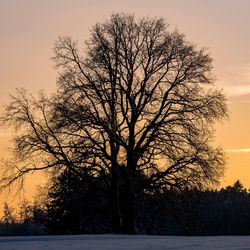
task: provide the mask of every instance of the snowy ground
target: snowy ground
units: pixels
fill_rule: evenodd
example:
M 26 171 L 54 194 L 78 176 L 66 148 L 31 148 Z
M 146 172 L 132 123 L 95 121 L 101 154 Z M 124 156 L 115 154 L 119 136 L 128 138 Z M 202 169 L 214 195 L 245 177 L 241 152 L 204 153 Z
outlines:
M 0 237 L 0 249 L 3 250 L 86 250 L 126 250 L 124 249 L 147 250 L 149 249 L 154 250 L 198 250 L 249 250 L 250 248 L 250 236 L 224 236 L 202 237 L 156 236 L 136 236 L 114 235 L 81 235 L 79 236 L 51 236 L 29 237 Z

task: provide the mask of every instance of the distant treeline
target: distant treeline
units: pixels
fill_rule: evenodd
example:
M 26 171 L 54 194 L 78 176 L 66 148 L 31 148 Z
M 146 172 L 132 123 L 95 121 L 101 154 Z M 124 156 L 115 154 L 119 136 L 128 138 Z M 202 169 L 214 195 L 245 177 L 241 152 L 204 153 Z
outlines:
M 236 181 L 234 185 L 218 190 L 199 190 L 195 189 L 177 190 L 162 190 L 157 193 L 143 193 L 136 197 L 136 228 L 138 234 L 182 235 L 250 235 L 250 191 L 244 188 L 240 181 Z M 0 227 L 0 235 L 30 235 L 53 234 L 79 234 L 112 233 L 111 226 L 111 209 L 110 198 L 103 185 L 102 189 L 102 181 L 97 178 L 85 177 L 89 179 L 80 178 L 69 172 L 65 172 L 52 182 L 53 183 L 43 203 L 32 205 L 25 203 L 15 215 L 12 210 L 6 203 L 4 207 L 4 214 L 1 220 Z

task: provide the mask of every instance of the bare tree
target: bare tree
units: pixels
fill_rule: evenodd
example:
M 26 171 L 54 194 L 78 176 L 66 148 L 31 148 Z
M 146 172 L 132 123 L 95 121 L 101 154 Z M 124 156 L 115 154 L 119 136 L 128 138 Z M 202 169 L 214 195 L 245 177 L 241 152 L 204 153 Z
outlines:
M 94 25 L 84 51 L 79 50 L 76 42 L 67 37 L 60 37 L 54 47 L 55 55 L 54 60 L 60 71 L 58 79 L 58 91 L 52 98 L 46 99 L 43 94 L 37 99 L 28 96 L 24 91 L 20 91 L 6 109 L 5 122 L 16 125 L 21 131 L 15 140 L 16 159 L 22 160 L 9 169 L 17 171 L 5 175 L 7 180 L 11 182 L 28 172 L 40 169 L 52 169 L 56 172 L 63 167 L 69 168 L 78 173 L 77 168 L 84 168 L 89 174 L 103 177 L 112 194 L 113 213 L 113 229 L 117 232 L 135 233 L 135 198 L 141 192 L 151 192 L 166 187 L 181 187 L 199 186 L 211 183 L 216 183 L 223 173 L 223 154 L 221 150 L 212 146 L 212 135 L 214 122 L 227 116 L 226 102 L 222 93 L 213 88 L 214 78 L 211 73 L 212 61 L 205 49 L 198 50 L 196 46 L 185 39 L 184 35 L 176 31 L 170 32 L 162 18 L 142 18 L 136 21 L 133 15 L 115 14 L 106 22 Z

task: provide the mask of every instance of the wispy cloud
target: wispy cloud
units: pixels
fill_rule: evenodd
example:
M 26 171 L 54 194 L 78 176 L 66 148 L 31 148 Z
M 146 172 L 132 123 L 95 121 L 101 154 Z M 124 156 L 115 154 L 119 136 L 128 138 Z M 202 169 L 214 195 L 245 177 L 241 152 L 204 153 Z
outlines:
M 219 75 L 218 76 L 218 80 L 217 82 L 218 86 L 223 88 L 229 99 L 229 101 L 236 102 L 249 102 L 250 100 L 250 64 L 243 64 L 239 65 L 232 65 L 224 70 L 224 72 Z
M 250 153 L 250 148 L 240 148 L 238 149 L 228 149 L 224 150 L 227 152 L 234 153 Z

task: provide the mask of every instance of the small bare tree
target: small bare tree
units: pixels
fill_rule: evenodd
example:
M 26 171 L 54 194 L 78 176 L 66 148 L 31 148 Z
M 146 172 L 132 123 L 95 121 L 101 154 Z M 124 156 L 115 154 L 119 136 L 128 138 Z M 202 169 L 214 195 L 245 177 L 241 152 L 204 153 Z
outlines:
M 212 66 L 210 57 L 204 49 L 199 50 L 195 45 L 187 41 L 184 36 L 177 31 L 170 32 L 162 18 L 142 18 L 136 21 L 133 15 L 115 14 L 105 22 L 94 26 L 84 51 L 79 50 L 76 42 L 67 37 L 60 37 L 54 47 L 56 66 L 61 69 L 58 79 L 58 91 L 52 98 L 46 99 L 42 93 L 38 99 L 29 96 L 23 91 L 19 91 L 7 108 L 4 121 L 19 128 L 21 132 L 15 139 L 15 149 L 16 159 L 22 160 L 8 169 L 14 171 L 5 175 L 9 182 L 20 178 L 25 173 L 39 169 L 52 169 L 56 172 L 63 167 L 79 173 L 78 168 L 84 168 L 88 174 L 102 176 L 111 192 L 112 202 L 113 228 L 115 232 L 135 233 L 135 201 L 140 192 L 151 192 L 166 187 L 188 187 L 217 182 L 219 177 L 223 174 L 223 152 L 211 145 L 214 122 L 227 116 L 225 97 L 213 87 L 214 79 L 211 73 Z

